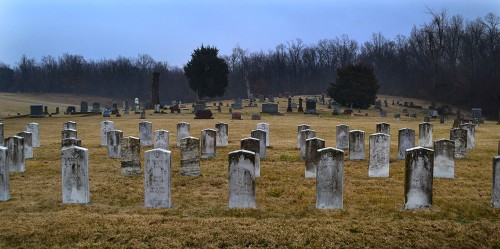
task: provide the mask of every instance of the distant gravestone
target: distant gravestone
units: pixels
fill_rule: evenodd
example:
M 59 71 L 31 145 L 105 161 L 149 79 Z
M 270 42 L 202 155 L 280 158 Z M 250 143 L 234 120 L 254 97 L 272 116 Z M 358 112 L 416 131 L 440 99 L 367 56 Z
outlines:
M 316 176 L 317 166 L 319 159 L 320 154 L 318 152 L 319 149 L 325 148 L 325 140 L 318 138 L 314 137 L 316 138 L 311 138 L 306 140 L 306 146 L 305 144 L 306 149 L 305 158 L 305 178 L 315 178 Z
M 185 122 L 181 122 L 177 124 L 177 147 L 180 147 L 180 142 L 183 138 L 191 136 L 190 135 L 190 124 Z
M 302 130 L 301 133 L 300 140 L 301 138 L 300 146 L 301 144 L 300 153 L 301 151 L 300 158 L 301 160 L 305 160 L 306 152 L 306 140 L 312 138 L 316 137 L 316 131 L 309 129 L 304 129 L 306 130 Z
M 428 148 L 432 148 L 433 146 L 433 126 L 431 123 L 425 122 L 419 124 L 419 146 Z
M 303 107 L 303 103 L 302 105 L 303 101 L 303 100 L 300 96 L 299 98 L 299 106 L 297 112 L 304 112 Z
M 343 209 L 343 194 L 344 162 L 344 151 L 335 148 L 329 147 L 318 150 L 319 156 L 317 167 L 316 184 L 316 209 Z
M 341 124 L 336 126 L 336 148 L 339 149 L 344 150 L 349 149 L 349 126 L 344 124 Z
M 75 146 L 62 149 L 62 200 L 64 204 L 68 203 L 85 204 L 90 202 L 89 179 L 88 150 L 85 148 Z
M 213 115 L 210 109 L 201 109 L 203 110 L 198 110 L 195 114 L 195 118 L 193 119 L 213 119 Z
M 23 145 L 25 159 L 31 159 L 35 156 L 33 156 L 32 137 L 32 134 L 33 133 L 24 131 L 16 134 L 16 136 L 19 136 L 23 138 L 24 142 L 24 147 Z
M 467 130 L 467 150 L 474 150 L 475 138 L 475 125 L 471 123 L 460 124 L 460 128 Z
M 349 159 L 352 160 L 364 160 L 365 158 L 365 151 L 364 153 L 365 147 L 364 143 L 365 139 L 365 132 L 360 130 L 354 130 L 349 132 Z
M 30 106 L 30 117 L 33 118 L 40 118 L 45 116 L 43 109 L 43 105 L 35 104 Z
M 81 141 L 80 139 L 72 138 L 64 138 L 66 139 L 62 139 L 61 144 L 62 149 L 67 148 L 74 146 L 82 147 Z
M 377 123 L 376 126 L 376 133 L 383 133 L 387 135 L 390 135 L 390 124 L 386 123 Z
M 70 138 L 75 138 L 76 140 L 77 136 L 77 131 L 73 129 L 66 129 L 61 132 L 61 137 L 62 135 L 61 139 Z
M 454 128 L 450 130 L 450 140 L 454 141 L 455 143 L 455 159 L 461 159 L 466 158 L 467 138 L 467 130 L 459 128 Z
M 319 113 L 316 109 L 317 101 L 314 99 L 306 99 L 306 111 L 305 109 L 304 114 L 319 114 Z
M 242 150 L 245 150 L 250 151 L 255 153 L 255 175 L 256 177 L 260 177 L 260 143 L 259 139 L 248 137 L 250 138 L 241 139 L 240 145 Z
M 335 104 L 333 104 L 333 108 L 332 115 L 340 115 L 341 113 L 341 109 L 339 105 Z
M 493 208 L 499 208 L 500 206 L 500 156 L 495 156 L 497 157 L 493 157 L 493 161 L 492 180 L 492 192 L 491 203 Z
M 274 103 L 265 103 L 263 104 L 262 105 L 262 113 L 273 114 L 277 114 L 279 113 L 278 108 L 278 104 Z
M 390 169 L 390 136 L 384 133 L 376 133 L 369 136 L 369 164 L 368 177 L 389 177 Z
M 251 119 L 252 120 L 261 120 L 261 116 L 258 114 L 252 114 Z
M 433 177 L 438 178 L 454 178 L 454 163 L 455 145 L 453 141 L 444 139 L 434 141 L 434 166 Z
M 114 130 L 114 125 L 113 121 L 107 120 L 101 122 L 101 146 L 107 146 L 108 142 L 107 141 L 107 132 Z
M 154 138 L 153 147 L 156 149 L 160 149 L 169 150 L 169 131 L 163 130 L 157 130 L 155 131 L 154 132 Z
M 407 128 L 402 128 L 404 129 L 399 129 L 398 134 L 398 159 L 403 160 L 401 159 L 405 159 L 406 154 L 406 150 L 415 147 L 415 132 L 413 129 Z
M 293 112 L 292 105 L 292 99 L 290 96 L 288 99 L 287 110 L 287 112 Z
M 259 102 L 265 102 L 265 96 L 263 95 L 259 95 Z
M 234 98 L 234 102 L 235 103 L 231 104 L 231 108 L 234 109 L 243 109 L 243 107 L 242 100 L 239 98 L 235 99 Z
M 152 146 L 153 144 L 152 137 L 153 133 L 152 128 L 152 123 L 147 121 L 144 121 L 139 123 L 139 135 L 141 148 L 142 147 Z
M 124 137 L 120 142 L 121 146 L 121 153 L 120 151 L 121 159 L 121 175 L 136 175 L 140 174 L 141 169 L 140 156 L 140 139 L 136 137 L 128 136 L 130 137 Z
M 67 129 L 77 130 L 77 123 L 73 121 L 68 121 L 64 123 L 63 124 L 63 130 L 69 130 Z
M 270 96 L 272 95 L 268 96 L 268 102 L 270 103 L 274 103 L 275 101 L 274 100 L 274 96 Z
M 171 197 L 171 182 L 172 176 L 171 153 L 170 151 L 161 149 L 153 149 L 145 152 L 144 188 L 145 190 L 145 207 L 152 208 L 172 208 Z
M 228 157 L 229 165 L 228 175 L 229 177 L 229 208 L 255 208 L 256 204 L 255 200 L 256 196 L 255 185 L 255 153 L 250 151 L 242 150 L 238 150 L 229 153 Z
M 215 158 L 216 156 L 216 135 L 217 131 L 214 129 L 205 129 L 201 131 L 201 158 L 207 159 L 208 158 Z
M 297 131 L 298 135 L 298 140 L 297 147 L 295 148 L 300 149 L 302 146 L 302 141 L 305 141 L 305 139 L 302 139 L 302 135 L 301 131 L 303 130 L 310 129 L 310 125 L 304 124 L 300 124 L 302 125 L 298 125 Z
M 234 120 L 242 120 L 242 116 L 240 112 L 233 112 L 231 116 L 231 119 Z
M 0 201 L 8 201 L 10 198 L 10 186 L 9 171 L 8 148 L 6 147 L 0 146 Z
M 259 139 L 260 149 L 260 157 L 261 159 L 265 159 L 266 157 L 266 132 L 263 130 L 255 130 L 251 131 L 251 137 L 254 138 Z
M 100 103 L 96 102 L 95 101 L 92 105 L 92 109 L 91 112 L 97 113 L 101 112 L 100 107 Z
M 217 123 L 215 126 L 217 133 L 216 146 L 219 147 L 227 147 L 228 145 L 228 124 L 226 123 Z
M 32 146 L 33 148 L 37 148 L 40 147 L 40 127 L 38 123 L 28 123 L 26 127 L 26 131 L 32 133 Z M 0 139 L 4 140 L 3 139 L 3 136 L 1 136 Z
M 108 157 L 113 158 L 121 158 L 121 143 L 120 143 L 123 136 L 123 132 L 120 130 L 112 130 L 108 132 L 107 133 L 107 140 L 108 144 L 107 145 Z
M 80 108 L 80 112 L 84 113 L 88 112 L 88 102 L 84 101 L 81 101 Z
M 180 140 L 180 157 L 181 159 L 180 174 L 184 176 L 199 176 L 201 171 L 200 166 L 200 139 L 193 137 L 186 137 Z
M 256 127 L 256 129 L 264 130 L 266 133 L 266 147 L 270 147 L 270 127 L 268 123 L 258 123 Z
M 17 136 L 13 136 L 6 139 L 5 140 L 5 145 L 8 149 L 8 158 L 9 172 L 25 172 L 26 170 L 24 151 L 24 139 L 21 137 Z
M 432 207 L 433 185 L 433 164 L 434 154 L 433 150 L 421 147 L 417 147 L 406 150 L 405 160 L 406 158 L 405 177 L 405 202 L 404 209 L 423 209 Z

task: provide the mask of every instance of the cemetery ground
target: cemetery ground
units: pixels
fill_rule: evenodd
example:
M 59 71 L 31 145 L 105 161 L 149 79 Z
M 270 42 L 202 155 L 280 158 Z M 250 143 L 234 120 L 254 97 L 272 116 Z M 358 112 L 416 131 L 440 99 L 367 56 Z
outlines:
M 475 129 L 475 150 L 467 152 L 467 159 L 455 160 L 455 179 L 434 179 L 433 194 L 433 208 L 429 210 L 404 210 L 404 160 L 397 160 L 397 132 L 399 128 L 413 128 L 418 138 L 418 125 L 423 119 L 422 114 L 415 118 L 403 116 L 398 121 L 389 117 L 402 110 L 389 105 L 387 118 L 378 117 L 378 111 L 369 110 L 367 117 L 331 116 L 331 110 L 317 103 L 321 116 L 286 112 L 286 101 L 279 98 L 281 116 L 262 115 L 262 120 L 250 120 L 251 114 L 260 113 L 260 106 L 240 110 L 244 120 L 231 120 L 225 103 L 221 114 L 212 108 L 214 119 L 208 120 L 193 119 L 192 113 L 155 115 L 149 110 L 145 120 L 134 114 L 108 118 L 97 116 L 60 115 L 38 119 L 22 118 L 3 118 L 5 138 L 23 130 L 28 122 L 40 123 L 41 147 L 34 149 L 34 159 L 26 161 L 27 172 L 10 174 L 10 201 L 0 203 L 0 248 L 89 247 L 219 248 L 270 247 L 302 248 L 335 247 L 490 248 L 500 248 L 500 210 L 491 208 L 492 168 L 492 157 L 497 155 L 500 126 L 489 120 Z M 297 125 L 305 123 L 317 132 L 317 137 L 324 139 L 327 147 L 335 147 L 335 127 L 339 124 L 348 124 L 351 130 L 365 130 L 365 155 L 368 159 L 368 136 L 375 132 L 375 125 L 380 122 L 391 123 L 391 157 L 389 178 L 368 178 L 368 160 L 352 161 L 345 159 L 344 178 L 344 210 L 315 210 L 316 182 L 314 178 L 304 178 L 305 162 L 299 159 L 300 151 L 295 149 L 297 142 Z M 123 131 L 125 136 L 139 136 L 139 121 L 152 121 L 154 130 L 164 129 L 170 131 L 170 149 L 172 153 L 172 202 L 174 207 L 170 209 L 152 209 L 144 207 L 144 176 L 120 176 L 120 159 L 108 158 L 106 148 L 100 146 L 100 134 L 101 120 L 113 120 L 115 128 Z M 240 149 L 240 139 L 247 138 L 260 122 L 270 123 L 271 148 L 267 149 L 267 158 L 261 161 L 261 175 L 256 181 L 256 209 L 228 209 L 228 152 Z M 63 123 L 71 120 L 77 122 L 78 136 L 82 141 L 82 147 L 89 149 L 90 205 L 62 204 L 61 173 L 61 132 Z M 183 121 L 191 123 L 191 136 L 200 137 L 201 129 L 214 128 L 217 122 L 229 123 L 229 147 L 217 147 L 216 158 L 201 160 L 201 177 L 179 176 L 180 155 L 176 144 L 176 124 Z M 437 120 L 431 120 L 434 126 L 433 139 L 448 138 L 453 121 L 450 117 L 443 125 Z M 13 108 L 29 111 L 29 102 Z M 141 148 L 141 166 L 144 170 L 144 151 L 152 148 Z

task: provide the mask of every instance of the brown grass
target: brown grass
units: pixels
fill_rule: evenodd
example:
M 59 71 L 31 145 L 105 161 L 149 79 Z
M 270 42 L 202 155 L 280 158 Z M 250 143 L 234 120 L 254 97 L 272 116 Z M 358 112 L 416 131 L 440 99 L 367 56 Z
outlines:
M 118 159 L 108 159 L 105 147 L 100 147 L 100 122 L 106 119 L 98 116 L 88 117 L 65 116 L 37 119 L 3 119 L 6 137 L 24 129 L 27 122 L 40 122 L 42 147 L 34 150 L 35 159 L 27 161 L 27 172 L 11 174 L 11 201 L 0 203 L 0 248 L 15 248 L 129 247 L 136 248 L 233 248 L 252 247 L 299 248 L 381 247 L 442 248 L 500 248 L 500 210 L 490 208 L 491 191 L 492 157 L 497 154 L 497 143 L 500 137 L 498 124 L 487 122 L 476 129 L 476 150 L 468 153 L 468 158 L 456 162 L 455 179 L 434 179 L 434 205 L 433 210 L 403 211 L 404 161 L 397 159 L 397 129 L 407 127 L 415 129 L 417 134 L 422 117 L 397 120 L 377 117 L 371 109 L 368 117 L 333 116 L 321 105 L 322 116 L 309 116 L 296 113 L 279 116 L 262 115 L 262 121 L 250 121 L 250 114 L 259 112 L 260 108 L 246 108 L 242 110 L 244 121 L 231 120 L 226 108 L 212 120 L 194 120 L 192 114 L 147 115 L 147 120 L 152 121 L 154 130 L 165 129 L 171 131 L 170 144 L 173 155 L 173 170 L 172 189 L 174 209 L 144 209 L 143 176 L 126 177 L 120 175 L 120 163 Z M 349 124 L 351 129 L 362 129 L 368 135 L 375 132 L 375 123 L 384 121 L 391 124 L 391 178 L 371 179 L 367 177 L 367 161 L 345 161 L 344 210 L 330 211 L 315 210 L 315 180 L 303 178 L 305 163 L 299 160 L 299 151 L 295 150 L 298 124 L 309 123 L 326 142 L 327 146 L 335 146 L 335 126 L 342 123 Z M 268 150 L 268 158 L 261 162 L 261 177 L 257 179 L 257 210 L 233 210 L 228 208 L 227 153 L 239 148 L 239 140 L 248 137 L 258 122 L 270 123 L 272 148 Z M 61 180 L 60 137 L 63 122 L 70 120 L 77 121 L 79 139 L 89 150 L 91 205 L 62 205 Z M 201 129 L 215 127 L 215 123 L 222 121 L 229 124 L 229 147 L 217 149 L 217 158 L 201 161 L 202 177 L 183 177 L 179 175 L 179 150 L 174 147 L 176 139 L 176 123 L 187 120 L 191 125 L 191 134 L 199 138 Z M 125 136 L 138 136 L 139 115 L 128 115 L 120 118 L 112 117 L 116 128 L 123 130 Z M 452 123 L 449 119 L 445 125 L 434 121 L 434 139 L 447 138 Z M 392 106 L 387 108 L 390 115 L 398 110 Z M 280 109 L 286 111 L 283 98 Z

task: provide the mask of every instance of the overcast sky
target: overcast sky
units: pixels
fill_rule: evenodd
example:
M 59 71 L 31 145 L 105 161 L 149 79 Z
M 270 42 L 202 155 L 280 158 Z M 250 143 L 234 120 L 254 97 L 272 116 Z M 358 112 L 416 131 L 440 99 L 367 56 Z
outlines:
M 79 54 L 88 59 L 114 59 L 119 56 L 135 57 L 139 54 L 150 54 L 155 60 L 167 61 L 169 65 L 182 67 L 188 61 L 193 50 L 202 44 L 216 46 L 222 55 L 229 55 L 237 44 L 251 52 L 274 50 L 276 45 L 300 38 L 306 45 L 315 44 L 322 39 L 332 39 L 345 34 L 361 43 L 370 39 L 372 33 L 379 32 L 392 40 L 397 34 L 408 35 L 414 25 L 419 26 L 430 20 L 427 8 L 438 11 L 445 8 L 450 16 L 460 14 L 467 20 L 483 17 L 490 12 L 500 16 L 500 0 L 312 0 L 175 0 L 155 1 L 149 0 L 0 0 L 0 62 L 15 66 L 23 54 L 38 61 L 45 55 L 60 56 L 64 53 Z

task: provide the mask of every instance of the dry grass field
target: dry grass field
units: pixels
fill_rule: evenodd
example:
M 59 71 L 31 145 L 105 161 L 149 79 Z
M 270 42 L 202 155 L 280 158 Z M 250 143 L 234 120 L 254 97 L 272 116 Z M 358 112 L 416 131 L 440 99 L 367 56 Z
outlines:
M 332 116 L 329 109 L 319 105 L 322 116 L 313 116 L 296 113 L 287 114 L 285 100 L 280 98 L 280 110 L 286 115 L 280 116 L 263 115 L 260 121 L 250 120 L 251 113 L 259 113 L 260 107 L 242 109 L 243 120 L 231 120 L 226 106 L 220 114 L 213 110 L 215 118 L 211 120 L 195 120 L 192 114 L 175 114 L 155 115 L 149 112 L 146 120 L 153 122 L 153 130 L 165 129 L 170 131 L 170 146 L 173 154 L 172 209 L 149 209 L 144 207 L 144 176 L 120 176 L 120 160 L 107 158 L 106 148 L 100 146 L 100 122 L 107 119 L 100 116 L 84 117 L 65 115 L 35 119 L 26 118 L 3 119 L 6 137 L 23 130 L 28 122 L 39 122 L 41 129 L 41 147 L 34 149 L 35 158 L 26 162 L 27 171 L 23 173 L 12 173 L 10 178 L 11 200 L 0 204 L 0 248 L 100 248 L 104 247 L 145 248 L 364 248 L 500 248 L 500 210 L 490 206 L 492 182 L 492 157 L 497 155 L 497 145 L 500 138 L 500 127 L 494 122 L 489 121 L 476 128 L 476 150 L 468 153 L 467 159 L 456 160 L 455 179 L 434 179 L 433 209 L 409 211 L 403 209 L 404 160 L 397 160 L 397 129 L 407 127 L 415 129 L 418 137 L 418 125 L 423 119 L 422 115 L 416 118 L 403 117 L 399 120 L 391 119 L 392 114 L 401 110 L 391 105 L 387 109 L 390 117 L 380 118 L 374 110 L 368 110 L 368 117 Z M 345 161 L 344 210 L 328 211 L 315 209 L 315 179 L 304 179 L 305 162 L 299 159 L 300 153 L 295 147 L 297 143 L 297 124 L 308 123 L 329 146 L 335 146 L 335 126 L 343 123 L 366 132 L 366 156 L 368 156 L 368 135 L 374 133 L 377 122 L 391 123 L 391 166 L 389 178 L 368 178 L 368 161 Z M 240 139 L 248 137 L 258 122 L 270 123 L 271 148 L 267 150 L 267 159 L 261 161 L 261 177 L 256 180 L 257 209 L 228 209 L 228 152 L 239 149 Z M 89 148 L 91 204 L 87 205 L 62 205 L 60 140 L 63 121 L 77 121 L 78 135 L 84 147 Z M 216 122 L 227 122 L 229 126 L 229 147 L 217 148 L 217 158 L 201 160 L 202 177 L 185 177 L 179 175 L 179 149 L 175 147 L 177 122 L 185 121 L 191 123 L 191 135 L 199 138 L 201 129 L 214 128 Z M 108 118 L 127 136 L 138 136 L 139 114 Z M 448 138 L 452 120 L 442 124 L 434 120 L 434 139 Z M 29 101 L 20 106 L 1 97 L 0 113 L 6 118 L 4 106 L 27 113 Z M 69 98 L 75 105 L 83 98 Z M 51 104 L 68 102 L 50 99 Z

